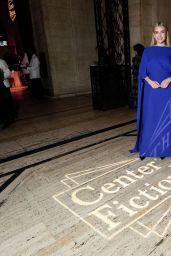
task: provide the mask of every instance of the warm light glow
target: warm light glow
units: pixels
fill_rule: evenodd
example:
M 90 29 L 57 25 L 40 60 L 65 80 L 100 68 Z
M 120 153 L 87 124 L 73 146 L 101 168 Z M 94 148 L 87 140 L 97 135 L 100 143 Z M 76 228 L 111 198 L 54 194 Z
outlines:
M 12 71 L 11 74 L 10 78 L 9 81 L 10 79 L 11 92 L 17 92 L 22 91 L 27 89 L 27 87 L 22 84 L 21 75 L 22 75 L 20 71 Z
M 8 0 L 8 8 L 10 17 L 12 21 L 14 21 L 16 17 L 16 14 L 13 0 Z

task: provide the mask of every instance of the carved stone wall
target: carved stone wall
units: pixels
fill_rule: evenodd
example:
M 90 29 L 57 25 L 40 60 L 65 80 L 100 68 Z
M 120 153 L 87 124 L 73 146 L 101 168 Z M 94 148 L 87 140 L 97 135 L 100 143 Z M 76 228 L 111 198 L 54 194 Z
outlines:
M 86 93 L 91 91 L 89 65 L 93 63 L 97 59 L 96 46 L 96 41 L 95 24 L 93 2 L 92 0 L 50 0 L 39 0 L 39 6 L 35 3 L 36 1 L 30 0 L 32 12 L 33 22 L 36 29 L 34 34 L 37 46 L 41 46 L 46 48 L 46 52 L 48 55 L 48 67 L 55 96 L 67 96 Z M 45 27 L 43 32 L 37 28 L 38 26 Z M 41 22 L 42 17 L 43 18 L 42 25 Z
M 32 18 L 34 34 L 34 38 L 36 47 L 39 51 L 44 52 L 48 71 L 48 78 L 44 80 L 48 89 L 58 97 L 62 97 L 67 96 L 87 93 L 91 92 L 90 74 L 89 67 L 90 64 L 97 60 L 96 43 L 96 37 L 94 11 L 93 0 L 36 0 L 38 1 L 29 0 Z M 129 6 L 130 39 L 131 51 L 131 58 L 133 54 L 132 46 L 137 43 L 141 43 L 147 46 L 150 44 L 152 27 L 155 22 L 159 20 L 166 22 L 171 31 L 171 17 L 170 13 L 171 7 L 171 0 L 163 0 L 162 3 L 158 0 L 128 0 Z

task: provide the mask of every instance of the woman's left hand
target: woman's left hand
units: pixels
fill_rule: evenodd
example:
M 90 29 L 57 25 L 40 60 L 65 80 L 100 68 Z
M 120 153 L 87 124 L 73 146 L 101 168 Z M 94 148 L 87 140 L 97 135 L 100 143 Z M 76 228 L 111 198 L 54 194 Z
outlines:
M 162 89 L 163 88 L 167 88 L 171 82 L 171 77 L 168 78 L 163 80 L 160 85 Z

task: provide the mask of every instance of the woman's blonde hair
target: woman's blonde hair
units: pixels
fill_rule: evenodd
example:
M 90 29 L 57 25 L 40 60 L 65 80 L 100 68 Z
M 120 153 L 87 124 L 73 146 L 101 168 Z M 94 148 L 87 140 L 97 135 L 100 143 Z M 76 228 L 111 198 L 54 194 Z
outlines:
M 157 22 L 154 26 L 153 29 L 153 33 L 154 33 L 156 27 L 164 27 L 166 30 L 166 39 L 165 44 L 166 46 L 170 46 L 169 35 L 168 28 L 166 24 L 160 21 L 161 22 Z M 152 35 L 151 46 L 153 46 L 157 44 L 156 40 L 155 39 L 153 34 Z

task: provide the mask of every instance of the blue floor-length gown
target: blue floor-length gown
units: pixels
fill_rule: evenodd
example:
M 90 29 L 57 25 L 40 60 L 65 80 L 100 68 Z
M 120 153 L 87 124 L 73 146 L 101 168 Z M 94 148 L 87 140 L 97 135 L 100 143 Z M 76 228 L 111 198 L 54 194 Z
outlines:
M 130 151 L 133 153 L 138 151 L 141 156 L 148 157 L 162 157 L 171 156 L 171 84 L 166 88 L 158 88 L 154 89 L 146 82 L 144 78 L 148 76 L 152 80 L 157 81 L 160 83 L 165 79 L 171 76 L 171 47 L 161 46 L 153 46 L 145 48 L 142 58 L 139 70 L 138 85 L 138 94 L 137 117 L 137 139 L 135 147 Z

